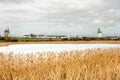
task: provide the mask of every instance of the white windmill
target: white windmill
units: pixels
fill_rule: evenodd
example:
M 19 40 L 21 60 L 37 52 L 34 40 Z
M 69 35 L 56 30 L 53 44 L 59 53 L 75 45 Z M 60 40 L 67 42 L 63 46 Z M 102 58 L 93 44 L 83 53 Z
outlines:
M 98 38 L 102 37 L 102 30 L 101 32 L 100 28 L 98 28 Z
M 7 29 L 4 30 L 4 36 L 7 36 L 5 37 L 9 36 L 10 32 L 8 26 Z

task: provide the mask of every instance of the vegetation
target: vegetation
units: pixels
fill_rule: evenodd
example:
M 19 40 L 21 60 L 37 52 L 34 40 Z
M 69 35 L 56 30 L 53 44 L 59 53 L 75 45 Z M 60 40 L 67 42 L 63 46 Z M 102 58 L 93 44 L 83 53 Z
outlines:
M 103 40 L 116 41 L 116 40 L 119 41 L 120 39 L 120 38 L 116 39 L 107 38 L 103 37 L 102 38 L 94 37 L 81 37 L 83 38 L 78 37 L 64 38 L 34 38 L 36 37 L 32 35 L 34 34 L 29 35 L 31 36 L 31 38 L 17 37 L 0 37 L 0 42 L 33 42 L 46 41 L 100 41 L 98 40 L 105 41 Z
M 68 39 L 64 39 L 54 38 L 29 38 L 15 37 L 1 37 L 0 39 L 0 43 L 1 41 L 8 42 L 33 42 L 46 41 L 66 41 Z
M 99 49 L 93 50 L 79 51 L 63 52 L 60 54 L 59 55 L 55 53 L 50 52 L 46 53 L 26 54 L 28 55 L 17 54 L 11 53 L 9 54 L 5 53 L 7 54 L 0 53 L 0 80 L 120 80 L 120 49 L 114 48 L 116 49 L 111 48 L 109 49 Z

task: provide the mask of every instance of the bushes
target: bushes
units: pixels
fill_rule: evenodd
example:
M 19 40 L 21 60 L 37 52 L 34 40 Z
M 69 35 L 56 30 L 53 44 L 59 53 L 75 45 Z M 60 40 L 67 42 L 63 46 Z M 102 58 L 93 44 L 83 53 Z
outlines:
M 93 40 L 97 40 L 99 38 L 93 37 L 83 37 L 82 40 L 88 41 Z
M 63 38 L 62 41 L 68 41 L 68 38 Z
M 4 40 L 4 37 L 0 37 L 0 40 Z
M 114 41 L 112 39 L 103 37 L 104 38 L 92 37 L 84 37 L 80 38 L 78 37 L 64 38 L 27 38 L 13 37 L 0 37 L 0 41 L 4 42 L 2 41 L 9 42 L 34 42 L 47 41 L 95 41 L 100 40 L 101 41 L 105 40 Z M 120 40 L 119 38 L 118 40 Z
M 19 41 L 15 38 L 5 37 L 1 37 L 0 40 L 7 42 L 17 42 Z
M 4 37 L 4 41 L 9 42 L 11 42 L 11 38 L 7 37 Z
M 80 38 L 72 37 L 68 40 L 73 41 L 80 41 L 82 39 Z
M 16 39 L 12 39 L 11 42 L 18 42 L 18 40 Z

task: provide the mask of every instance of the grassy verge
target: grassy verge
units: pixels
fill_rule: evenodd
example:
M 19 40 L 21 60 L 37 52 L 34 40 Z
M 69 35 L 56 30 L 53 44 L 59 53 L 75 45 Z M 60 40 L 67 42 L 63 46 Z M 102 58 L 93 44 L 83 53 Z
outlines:
M 114 48 L 116 49 L 112 49 L 99 49 L 83 51 L 64 52 L 59 55 L 54 54 L 56 53 L 50 53 L 50 51 L 47 55 L 43 53 L 44 54 L 37 53 L 39 54 L 32 54 L 24 55 L 9 53 L 11 54 L 6 54 L 0 53 L 0 80 L 120 80 L 120 49 Z

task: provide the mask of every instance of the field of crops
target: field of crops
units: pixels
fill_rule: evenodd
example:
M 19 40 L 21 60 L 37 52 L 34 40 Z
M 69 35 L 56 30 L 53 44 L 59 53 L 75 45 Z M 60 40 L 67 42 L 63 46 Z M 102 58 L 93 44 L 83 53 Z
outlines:
M 120 80 L 120 49 L 118 48 L 111 48 L 107 49 L 95 49 L 83 51 L 78 51 L 64 52 L 58 55 L 57 55 L 54 53 L 50 53 L 50 52 L 46 54 L 47 53 L 37 54 L 27 54 L 23 56 L 22 54 L 12 54 L 14 53 L 6 54 L 0 53 L 0 80 Z

